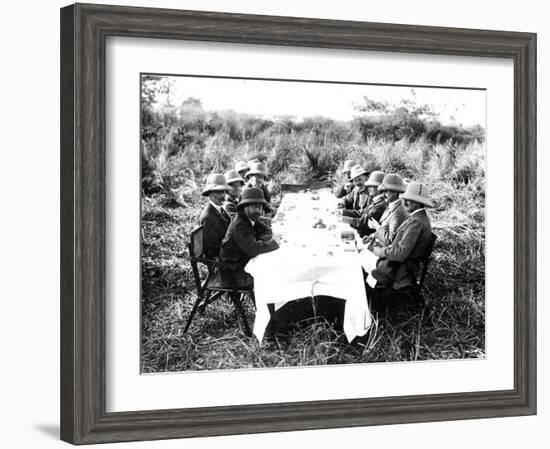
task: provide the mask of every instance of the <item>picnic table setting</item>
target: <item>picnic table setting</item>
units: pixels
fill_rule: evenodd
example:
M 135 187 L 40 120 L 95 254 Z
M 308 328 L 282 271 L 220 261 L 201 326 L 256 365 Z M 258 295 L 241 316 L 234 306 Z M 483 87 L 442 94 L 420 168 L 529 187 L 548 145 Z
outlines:
M 308 297 L 326 296 L 345 300 L 343 329 L 349 343 L 356 337 L 365 335 L 372 321 L 367 299 L 361 261 L 365 259 L 362 242 L 356 231 L 342 221 L 341 214 L 337 207 L 338 201 L 329 188 L 286 193 L 283 197 L 272 222 L 273 235 L 280 245 L 278 250 L 257 256 L 249 261 L 244 269 L 254 277 L 254 289 L 257 309 L 253 332 L 261 343 L 271 315 L 267 304 L 273 304 L 275 312 L 289 302 Z M 367 256 L 371 264 L 373 257 Z

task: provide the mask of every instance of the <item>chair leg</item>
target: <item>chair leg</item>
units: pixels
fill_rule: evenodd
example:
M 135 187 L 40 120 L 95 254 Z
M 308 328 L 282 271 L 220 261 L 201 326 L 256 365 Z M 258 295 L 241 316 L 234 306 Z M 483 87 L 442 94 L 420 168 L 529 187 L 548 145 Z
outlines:
M 208 303 L 211 296 L 211 292 L 210 291 L 206 291 L 204 298 L 204 299 L 198 307 L 198 311 L 201 315 L 204 313 L 207 303 Z
M 190 326 L 191 322 L 194 317 L 196 313 L 200 302 L 201 302 L 202 296 L 199 296 L 195 302 L 195 303 L 188 318 L 186 325 L 183 332 L 186 334 Z
M 240 300 L 240 294 L 236 292 L 231 293 L 231 298 L 234 304 L 238 314 L 241 318 L 243 325 L 245 334 L 249 337 L 253 336 L 252 335 L 245 313 Z
M 420 305 L 425 308 L 427 306 L 427 302 L 426 299 L 423 294 L 422 290 L 422 286 L 418 284 L 416 284 L 416 285 L 413 292 L 413 297 L 416 301 Z
M 211 297 L 211 292 L 208 292 L 206 297 L 205 299 L 199 307 L 199 313 L 203 314 L 207 306 L 219 298 L 223 295 L 223 292 L 217 292 L 213 295 Z
M 428 304 L 426 300 L 426 299 L 422 293 L 418 293 L 417 299 L 419 304 L 423 307 L 426 307 Z

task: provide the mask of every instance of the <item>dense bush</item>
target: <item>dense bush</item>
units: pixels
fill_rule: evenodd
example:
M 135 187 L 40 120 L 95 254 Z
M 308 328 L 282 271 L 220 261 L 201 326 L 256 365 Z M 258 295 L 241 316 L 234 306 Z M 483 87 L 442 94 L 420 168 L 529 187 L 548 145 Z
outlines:
M 355 107 L 362 115 L 354 120 L 354 124 L 359 130 L 364 140 L 371 138 L 382 139 L 397 141 L 404 139 L 411 141 L 422 139 L 426 140 L 432 144 L 439 144 L 449 143 L 459 145 L 466 145 L 471 143 L 484 141 L 484 130 L 479 124 L 470 127 L 452 126 L 443 125 L 438 119 L 437 115 L 429 105 L 418 105 L 412 100 L 402 100 L 398 105 L 391 105 L 387 103 L 373 101 L 365 97 L 362 103 Z
M 414 107 L 407 103 L 393 109 L 385 105 L 367 103 L 361 111 L 370 113 L 349 122 L 342 122 L 323 117 L 309 117 L 300 121 L 286 116 L 270 120 L 230 111 L 205 112 L 199 100 L 189 99 L 178 108 L 171 106 L 155 108 L 145 100 L 142 105 L 142 136 L 143 146 L 153 158 L 162 156 L 171 159 L 183 159 L 198 179 L 210 171 L 228 169 L 237 160 L 246 160 L 256 156 L 267 163 L 271 174 L 277 178 L 278 173 L 284 173 L 286 178 L 293 170 L 299 178 L 314 179 L 332 177 L 344 160 L 350 158 L 364 165 L 369 170 L 377 168 L 402 174 L 409 179 L 423 174 L 426 169 L 439 172 L 439 177 L 443 177 L 455 166 L 457 150 L 484 143 L 484 130 L 479 126 L 470 127 L 444 126 L 436 120 L 425 107 Z M 475 161 L 465 161 L 455 171 L 456 181 L 467 182 L 476 172 Z M 156 165 L 146 163 L 144 176 L 150 176 Z M 154 173 L 153 177 L 159 178 L 160 173 Z

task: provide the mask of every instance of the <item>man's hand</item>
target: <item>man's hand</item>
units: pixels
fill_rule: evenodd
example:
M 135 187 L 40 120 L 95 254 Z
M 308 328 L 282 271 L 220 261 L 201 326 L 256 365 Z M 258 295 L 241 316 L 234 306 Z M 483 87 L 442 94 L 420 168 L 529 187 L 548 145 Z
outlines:
M 375 246 L 372 251 L 374 255 L 375 255 L 380 258 L 381 257 L 385 257 L 385 253 L 386 247 L 384 246 Z
M 269 228 L 271 228 L 272 219 L 270 217 L 263 215 L 261 217 L 260 215 L 259 222 L 261 223 L 265 226 Z
M 266 242 L 266 246 L 269 247 L 270 251 L 273 251 L 279 249 L 279 244 L 276 239 L 271 239 Z
M 337 206 L 338 209 L 342 209 L 344 208 L 344 204 L 342 203 L 338 203 Z
M 369 228 L 373 229 L 376 231 L 381 226 L 379 222 L 373 218 L 370 218 L 367 223 Z

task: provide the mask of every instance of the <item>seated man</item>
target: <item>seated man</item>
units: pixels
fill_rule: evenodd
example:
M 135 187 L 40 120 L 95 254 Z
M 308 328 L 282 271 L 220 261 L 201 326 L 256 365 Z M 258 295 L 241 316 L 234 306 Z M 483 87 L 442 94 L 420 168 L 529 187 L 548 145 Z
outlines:
M 228 229 L 220 251 L 221 268 L 220 273 L 222 282 L 227 283 L 233 280 L 236 286 L 250 286 L 253 281 L 252 277 L 243 270 L 250 259 L 260 254 L 270 252 L 280 248 L 274 239 L 270 227 L 261 220 L 262 210 L 266 203 L 261 190 L 257 188 L 246 188 L 242 194 L 242 198 L 237 207 L 237 212 Z
M 346 179 L 345 183 L 339 188 L 337 189 L 336 194 L 336 198 L 341 198 L 345 196 L 351 192 L 354 186 L 350 175 L 351 169 L 355 165 L 352 160 L 346 160 L 343 168 L 342 173 Z
M 224 174 L 226 181 L 229 186 L 232 189 L 225 194 L 225 200 L 223 204 L 223 208 L 231 218 L 236 214 L 237 210 L 237 206 L 241 198 L 241 194 L 245 181 L 239 174 L 236 170 L 230 170 Z
M 373 253 L 379 258 L 376 268 L 372 270 L 371 274 L 377 281 L 377 286 L 389 287 L 394 291 L 416 286 L 416 281 L 419 271 L 420 263 L 430 245 L 432 228 L 428 215 L 425 208 L 433 206 L 428 196 L 428 190 L 425 185 L 417 182 L 411 182 L 402 197 L 405 209 L 409 215 L 399 228 L 392 243 L 388 245 L 378 246 L 373 249 Z
M 359 218 L 361 215 L 361 211 L 368 206 L 369 196 L 365 184 L 367 180 L 368 176 L 367 172 L 359 165 L 355 165 L 351 170 L 351 178 L 354 184 L 354 187 L 351 192 L 341 199 L 338 205 L 339 208 L 343 208 L 342 214 L 343 216 Z
M 379 222 L 372 218 L 368 219 L 367 225 L 376 232 L 372 236 L 363 238 L 365 243 L 370 242 L 369 249 L 376 245 L 382 246 L 386 246 L 392 243 L 399 227 L 406 218 L 406 213 L 402 203 L 399 197 L 401 193 L 405 192 L 405 185 L 403 180 L 399 174 L 387 174 L 378 188 L 383 193 L 387 207 L 381 217 Z
M 268 175 L 267 168 L 265 164 L 261 162 L 251 162 L 249 171 L 246 174 L 246 178 L 248 182 L 245 187 L 248 188 L 257 188 L 261 189 L 264 196 L 266 202 L 264 208 L 265 212 L 272 215 L 273 211 L 271 205 L 271 194 L 267 186 L 267 179 Z
M 248 164 L 246 162 L 242 161 L 238 161 L 235 166 L 235 168 L 234 170 L 238 172 L 242 179 L 243 177 L 243 180 L 246 176 L 247 171 L 248 173 L 249 168 Z
M 203 226 L 204 244 L 204 253 L 207 258 L 218 258 L 222 241 L 225 235 L 230 222 L 230 217 L 225 211 L 222 206 L 226 192 L 231 189 L 227 184 L 224 175 L 215 173 L 207 176 L 206 186 L 202 193 L 203 196 L 208 196 L 209 201 L 201 213 L 199 219 L 200 224 Z
M 369 199 L 367 207 L 363 209 L 361 217 L 357 218 L 350 218 L 349 221 L 350 226 L 356 229 L 361 237 L 362 237 L 372 234 L 375 230 L 368 226 L 369 219 L 373 219 L 379 222 L 386 208 L 386 202 L 382 193 L 379 194 L 378 188 L 381 184 L 384 178 L 385 174 L 379 171 L 373 171 L 365 185 L 369 195 Z

